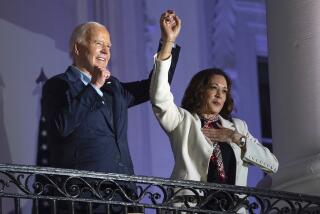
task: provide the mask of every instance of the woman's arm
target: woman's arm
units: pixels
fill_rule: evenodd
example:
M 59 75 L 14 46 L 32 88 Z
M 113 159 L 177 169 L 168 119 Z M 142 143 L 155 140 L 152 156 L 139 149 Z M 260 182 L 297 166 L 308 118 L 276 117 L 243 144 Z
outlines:
M 267 148 L 262 145 L 257 139 L 252 136 L 248 130 L 247 124 L 243 121 L 238 119 L 234 119 L 234 122 L 238 131 L 245 136 L 246 141 L 245 142 L 245 146 L 243 149 L 243 155 L 242 157 L 243 161 L 250 163 L 259 167 L 266 172 L 270 173 L 274 173 L 278 171 L 279 163 L 277 159 L 273 153 Z
M 159 122 L 166 132 L 171 132 L 178 125 L 181 120 L 182 116 L 180 112 L 178 107 L 174 103 L 174 99 L 172 94 L 170 90 L 170 86 L 168 82 L 168 73 L 171 62 L 171 56 L 172 42 L 174 42 L 180 31 L 181 23 L 180 19 L 172 13 L 167 12 L 162 15 L 160 19 L 160 23 L 162 35 L 163 44 L 158 54 L 154 58 L 154 70 L 151 81 L 150 90 L 150 99 L 152 104 L 153 110 Z
M 278 170 L 278 166 L 279 164 L 277 158 L 270 152 L 268 148 L 264 147 L 257 139 L 252 136 L 248 130 L 247 124 L 243 121 L 239 119 L 233 118 L 234 126 L 235 126 L 235 130 L 228 128 L 220 127 L 217 129 L 202 129 L 203 134 L 207 137 L 213 142 L 219 142 L 232 143 L 236 144 L 241 150 L 241 156 L 242 160 L 248 163 L 255 165 L 259 167 L 263 170 L 267 172 L 274 173 Z
M 171 52 L 176 40 L 180 32 L 181 26 L 181 20 L 173 11 L 169 10 L 167 12 L 163 13 L 161 17 L 160 18 L 161 38 L 163 44 L 157 56 L 158 61 L 159 60 L 163 60 L 167 59 L 171 56 Z

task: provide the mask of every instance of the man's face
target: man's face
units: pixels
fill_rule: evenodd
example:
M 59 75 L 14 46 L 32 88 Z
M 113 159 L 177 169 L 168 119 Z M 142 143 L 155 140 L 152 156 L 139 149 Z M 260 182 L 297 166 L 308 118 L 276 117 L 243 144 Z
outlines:
M 103 67 L 106 68 L 110 59 L 110 53 L 111 43 L 110 36 L 108 32 L 105 28 L 96 26 L 92 26 L 88 32 L 84 41 L 83 44 L 77 43 L 75 49 L 75 62 L 76 66 L 80 68 L 83 71 L 87 73 L 92 74 L 95 66 Z

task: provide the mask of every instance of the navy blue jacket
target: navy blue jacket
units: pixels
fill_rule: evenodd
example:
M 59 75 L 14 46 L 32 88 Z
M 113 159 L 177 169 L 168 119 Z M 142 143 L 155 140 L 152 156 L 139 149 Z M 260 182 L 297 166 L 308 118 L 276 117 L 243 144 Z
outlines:
M 101 97 L 89 83 L 86 87 L 76 73 L 72 69 L 68 68 L 66 72 L 53 77 L 47 80 L 43 88 L 41 103 L 42 109 L 42 114 L 46 120 L 48 131 L 48 138 L 50 158 L 49 159 L 49 165 L 53 167 L 87 170 L 108 173 L 134 174 L 133 166 L 128 146 L 127 132 L 128 108 L 149 100 L 150 74 L 149 78 L 141 81 L 126 83 L 122 83 L 114 77 L 110 77 L 109 82 L 104 85 L 101 90 L 105 96 Z M 172 63 L 169 74 L 169 81 L 171 81 L 174 73 L 180 50 L 178 46 L 172 51 Z M 112 113 L 110 117 L 110 110 Z

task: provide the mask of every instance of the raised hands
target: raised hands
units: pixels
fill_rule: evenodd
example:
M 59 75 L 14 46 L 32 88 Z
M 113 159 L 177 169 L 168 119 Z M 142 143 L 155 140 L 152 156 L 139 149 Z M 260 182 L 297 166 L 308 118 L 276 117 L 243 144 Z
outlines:
M 176 15 L 174 11 L 170 10 L 167 11 L 161 15 L 160 19 L 161 37 L 162 41 L 165 42 L 175 42 L 177 37 L 179 34 L 181 27 L 181 22 L 180 18 Z
M 181 22 L 180 18 L 176 15 L 174 11 L 170 10 L 167 11 L 161 15 L 160 19 L 161 37 L 162 43 L 162 47 L 157 57 L 160 60 L 164 60 L 170 57 L 172 48 L 180 32 L 181 26 Z

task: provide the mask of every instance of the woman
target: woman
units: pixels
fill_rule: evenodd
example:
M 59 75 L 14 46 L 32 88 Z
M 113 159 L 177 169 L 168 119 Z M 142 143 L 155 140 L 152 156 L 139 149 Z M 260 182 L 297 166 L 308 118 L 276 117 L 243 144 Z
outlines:
M 155 71 L 153 74 L 150 89 L 150 95 L 154 113 L 163 128 L 169 137 L 174 156 L 175 162 L 171 178 L 176 179 L 181 179 L 228 184 L 243 186 L 247 186 L 248 165 L 252 164 L 257 166 L 266 172 L 271 173 L 275 173 L 278 168 L 278 162 L 276 158 L 268 149 L 258 142 L 249 132 L 246 123 L 242 120 L 230 117 L 233 109 L 233 100 L 231 94 L 231 80 L 222 70 L 214 68 L 201 71 L 194 76 L 188 86 L 185 92 L 182 103 L 182 107 L 176 106 L 168 82 L 168 71 L 171 61 L 170 51 L 172 46 L 166 44 L 155 57 Z

